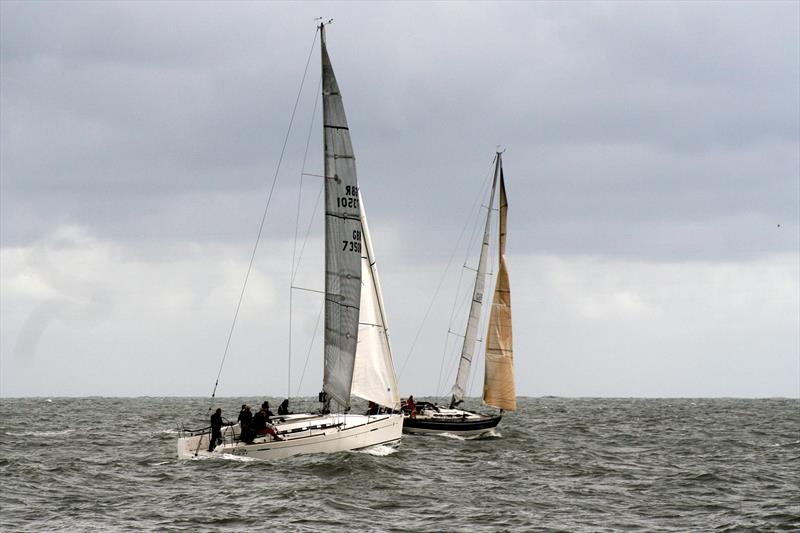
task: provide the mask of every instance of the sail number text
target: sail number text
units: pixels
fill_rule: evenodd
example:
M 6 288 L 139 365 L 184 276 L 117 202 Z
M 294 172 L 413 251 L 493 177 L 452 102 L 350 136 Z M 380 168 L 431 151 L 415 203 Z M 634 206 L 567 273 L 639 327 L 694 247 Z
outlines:
M 357 253 L 361 253 L 361 230 L 353 230 L 352 235 L 352 240 L 343 240 L 343 251 L 348 251 Z
M 335 198 L 337 202 L 337 207 L 342 208 L 359 208 L 358 187 L 354 186 L 347 185 L 345 188 L 345 196 Z

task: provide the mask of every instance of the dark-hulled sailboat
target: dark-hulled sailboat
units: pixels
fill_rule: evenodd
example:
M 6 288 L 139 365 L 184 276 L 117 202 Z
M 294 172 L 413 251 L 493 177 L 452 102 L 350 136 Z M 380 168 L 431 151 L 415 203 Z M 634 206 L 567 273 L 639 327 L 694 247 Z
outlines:
M 403 431 L 407 433 L 445 433 L 468 437 L 478 436 L 491 432 L 500 423 L 503 411 L 515 411 L 516 401 L 513 367 L 511 300 L 509 278 L 506 264 L 505 251 L 508 206 L 502 166 L 502 152 L 496 155 L 494 175 L 487 212 L 479 261 L 468 319 L 455 382 L 452 388 L 450 405 L 446 407 L 427 402 L 419 402 L 413 410 L 406 404 L 404 408 Z M 483 404 L 499 409 L 501 413 L 492 415 L 465 410 L 458 407 L 464 398 L 476 346 L 478 329 L 483 305 L 491 227 L 490 220 L 499 184 L 499 265 L 486 336 L 485 371 L 483 391 Z

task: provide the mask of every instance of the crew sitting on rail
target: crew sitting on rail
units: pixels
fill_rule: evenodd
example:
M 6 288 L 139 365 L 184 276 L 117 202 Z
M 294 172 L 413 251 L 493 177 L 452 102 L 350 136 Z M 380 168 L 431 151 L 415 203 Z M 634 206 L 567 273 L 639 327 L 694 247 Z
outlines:
M 281 440 L 277 433 L 274 426 L 267 421 L 267 412 L 263 407 L 253 418 L 251 439 L 247 443 L 251 443 L 253 438 L 271 435 L 276 440 Z
M 288 398 L 283 400 L 278 409 L 278 415 L 281 416 L 292 414 L 289 411 L 289 400 Z

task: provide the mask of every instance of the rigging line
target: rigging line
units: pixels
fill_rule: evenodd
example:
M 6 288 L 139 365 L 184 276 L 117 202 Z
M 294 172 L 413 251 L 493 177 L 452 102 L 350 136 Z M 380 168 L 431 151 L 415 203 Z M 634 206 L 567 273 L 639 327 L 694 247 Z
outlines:
M 321 320 L 322 314 L 324 307 L 324 299 L 320 307 L 313 334 L 312 335 L 303 369 L 301 374 L 300 381 L 297 388 L 296 396 L 300 396 L 300 391 L 309 360 L 312 352 L 314 343 L 316 338 L 319 325 Z
M 287 375 L 287 399 L 291 398 L 291 375 L 292 349 L 292 338 L 293 296 L 292 291 L 296 274 L 299 267 L 299 260 L 296 256 L 297 250 L 297 241 L 303 186 L 303 179 L 306 174 L 305 171 L 312 132 L 316 118 L 317 109 L 320 96 L 314 97 L 314 107 L 311 116 L 300 174 L 300 183 L 298 191 L 297 211 L 295 225 L 295 231 L 293 245 L 292 266 L 290 272 L 290 281 L 289 314 L 288 319 L 289 325 L 288 352 Z M 320 95 L 322 79 L 321 73 L 320 75 L 315 94 Z M 315 212 L 318 203 L 319 197 L 314 207 Z M 305 246 L 305 241 L 304 239 L 303 250 Z
M 463 266 L 465 266 L 471 254 L 471 247 L 470 243 L 477 241 L 477 234 L 480 224 L 481 207 L 482 203 L 481 199 L 485 196 L 487 187 L 491 188 L 491 179 L 495 164 L 496 154 L 492 159 L 482 185 L 469 211 L 469 215 L 462 231 L 462 235 L 470 223 L 470 219 L 473 219 L 473 227 L 467 244 L 467 248 Z M 453 301 L 453 305 L 448 323 L 448 329 L 452 329 L 458 303 L 460 289 L 463 278 L 464 271 L 463 267 L 460 271 L 459 278 Z M 440 381 L 444 368 L 444 359 L 447 358 L 447 342 L 450 336 L 446 334 L 445 348 L 442 356 L 443 360 L 440 366 Z M 470 299 L 473 295 L 474 289 L 468 293 Z M 456 360 L 460 362 L 461 353 L 459 350 L 459 356 Z M 448 366 L 448 370 L 445 376 L 450 374 L 450 366 Z M 469 312 L 467 309 L 467 322 L 469 319 Z M 440 391 L 440 385 L 437 385 L 437 391 Z M 475 271 L 477 276 L 477 268 Z
M 307 292 L 311 292 L 321 294 L 325 294 L 325 291 L 323 290 L 314 289 L 305 287 L 297 286 L 292 285 L 291 288 L 293 290 L 298 290 Z
M 437 394 L 442 393 L 442 378 L 444 374 L 445 362 L 448 358 L 448 346 L 450 338 L 449 333 L 445 339 L 445 345 L 443 351 L 442 359 L 440 365 L 439 377 L 437 381 Z M 457 305 L 458 297 L 463 277 L 463 268 L 460 271 L 450 315 L 448 322 L 448 331 L 451 331 Z M 446 375 L 449 375 L 449 368 L 448 371 Z
M 305 67 L 298 92 L 280 154 L 267 200 L 261 220 L 257 236 L 250 259 L 230 330 L 227 339 L 222 359 L 211 396 L 212 400 L 215 396 L 222 370 L 226 359 L 246 288 L 252 268 L 260 239 L 262 234 L 267 214 L 275 188 L 288 141 L 292 128 L 295 116 L 302 92 L 319 30 L 320 29 L 316 29 Z
M 312 117 L 307 136 L 306 144 L 300 174 L 300 189 L 298 193 L 298 198 L 296 218 L 292 264 L 292 274 L 290 284 L 294 283 L 296 272 L 296 261 L 297 239 L 298 235 L 302 193 L 303 177 L 307 176 L 324 177 L 313 174 L 307 174 L 305 171 L 310 143 L 320 98 L 317 96 L 314 101 L 314 107 L 312 113 Z M 316 94 L 320 94 L 322 80 L 321 74 L 318 82 Z
M 317 209 L 324 190 L 324 181 L 320 186 L 316 200 L 312 211 L 312 215 L 306 230 L 306 233 L 299 254 L 295 270 L 292 279 L 294 280 L 299 270 L 300 265 L 304 252 L 318 209 Z
M 469 224 L 469 219 L 471 216 L 470 214 L 467 219 L 467 223 L 463 226 L 461 232 L 451 253 L 446 267 L 441 277 L 427 308 L 419 327 L 418 328 L 408 353 L 405 357 L 397 378 L 401 377 L 412 354 L 436 299 L 440 290 L 443 285 L 456 253 L 457 252 L 465 231 Z M 469 212 L 471 213 L 474 208 L 474 202 L 472 207 Z M 476 202 L 482 197 L 479 195 Z M 492 172 L 490 167 L 489 173 Z

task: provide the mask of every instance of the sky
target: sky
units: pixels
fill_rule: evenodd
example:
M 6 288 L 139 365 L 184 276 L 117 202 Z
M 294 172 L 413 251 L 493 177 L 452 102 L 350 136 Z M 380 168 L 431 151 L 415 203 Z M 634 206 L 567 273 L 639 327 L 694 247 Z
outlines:
M 0 396 L 209 396 L 213 390 L 269 190 L 278 178 L 216 395 L 315 395 L 321 389 L 322 349 L 315 327 L 321 303 L 318 294 L 289 290 L 293 255 L 304 249 L 295 284 L 314 289 L 323 287 L 321 215 L 313 209 L 321 182 L 322 162 L 318 101 L 319 53 L 315 17 L 334 18 L 327 30 L 329 50 L 346 108 L 380 276 L 402 396 L 447 395 L 457 354 L 456 334 L 464 329 L 458 304 L 478 252 L 468 245 L 495 151 L 501 148 L 509 200 L 507 256 L 512 291 L 516 382 L 519 396 L 684 397 L 800 397 L 800 2 L 530 2 L 354 3 L 4 2 L 0 3 Z M 480 395 L 483 362 L 477 361 L 470 394 Z

